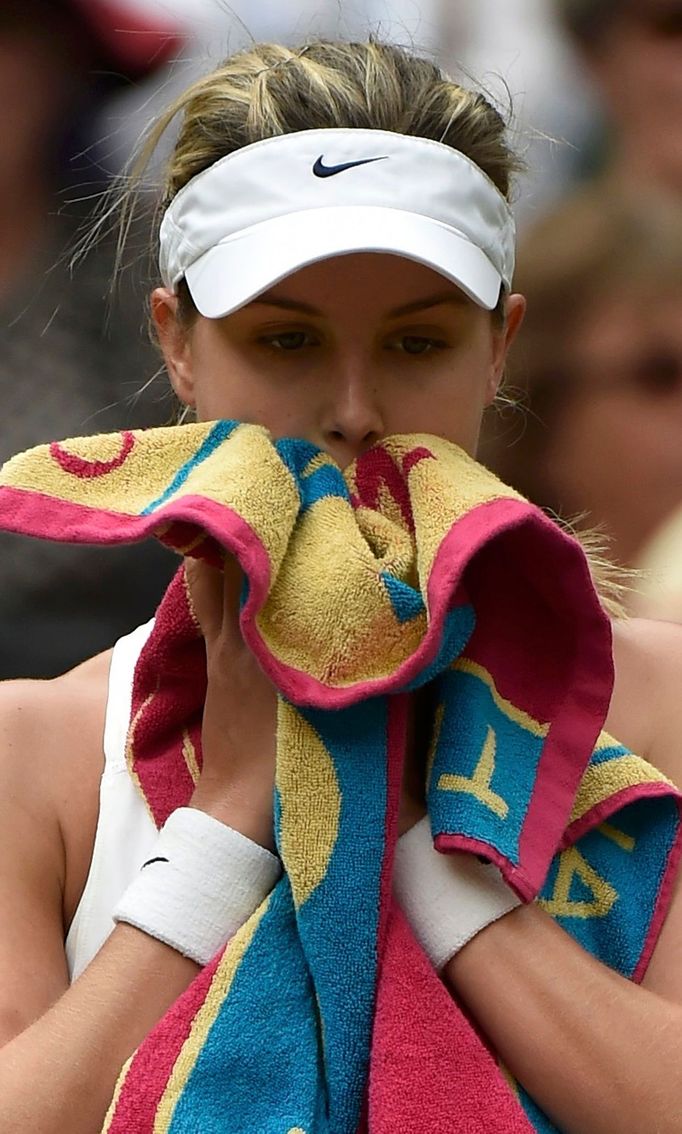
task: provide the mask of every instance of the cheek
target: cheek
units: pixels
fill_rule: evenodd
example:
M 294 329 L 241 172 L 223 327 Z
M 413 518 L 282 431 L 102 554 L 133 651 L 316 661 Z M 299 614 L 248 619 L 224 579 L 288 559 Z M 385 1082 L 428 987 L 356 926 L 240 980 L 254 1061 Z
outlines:
M 428 391 L 420 391 L 419 395 L 405 400 L 401 415 L 401 427 L 390 432 L 424 432 L 439 436 L 459 446 L 473 456 L 476 452 L 486 398 L 486 380 L 468 367 L 444 368 Z
M 239 420 L 249 420 L 258 404 L 258 384 L 248 365 L 236 350 L 232 349 L 215 335 L 211 334 L 209 329 L 200 340 L 195 341 L 192 353 L 192 375 L 196 413 L 199 420 L 212 420 L 220 418 L 233 418 Z
M 198 420 L 231 419 L 262 426 L 276 437 L 304 433 L 307 426 L 305 417 L 306 407 L 284 381 L 272 381 L 264 377 L 262 368 L 236 354 L 229 356 L 223 351 L 212 359 L 204 358 L 200 367 L 195 367 L 195 409 Z
M 482 349 L 472 356 L 465 371 L 459 375 L 455 386 L 456 394 L 456 403 L 460 418 L 471 435 L 475 436 L 477 442 L 484 412 L 493 402 L 497 394 L 500 377 L 496 370 L 495 361 L 488 339 Z

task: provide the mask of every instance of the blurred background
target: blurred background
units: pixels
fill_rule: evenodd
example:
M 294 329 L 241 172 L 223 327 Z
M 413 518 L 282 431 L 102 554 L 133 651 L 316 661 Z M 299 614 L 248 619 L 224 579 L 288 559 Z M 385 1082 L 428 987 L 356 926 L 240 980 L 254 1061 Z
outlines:
M 637 612 L 682 619 L 682 0 L 276 0 L 3 0 L 0 4 L 0 97 L 4 112 L 0 149 L 0 461 L 34 444 L 68 436 L 170 422 L 174 410 L 147 331 L 145 297 L 153 281 L 144 247 L 148 218 L 134 231 L 122 265 L 115 266 L 115 233 L 106 233 L 84 259 L 71 263 L 92 207 L 124 165 L 151 116 L 196 75 L 253 40 L 297 42 L 314 35 L 361 38 L 371 33 L 435 57 L 451 74 L 479 84 L 512 114 L 512 135 L 529 168 L 518 184 L 515 206 L 520 236 L 517 288 L 529 296 L 529 315 L 510 363 L 504 404 L 488 414 L 480 457 L 550 513 L 601 530 L 617 563 L 646 569 L 630 604 Z M 55 675 L 101 649 L 151 615 L 178 561 L 156 545 L 103 550 L 58 546 L 0 534 L 0 677 Z

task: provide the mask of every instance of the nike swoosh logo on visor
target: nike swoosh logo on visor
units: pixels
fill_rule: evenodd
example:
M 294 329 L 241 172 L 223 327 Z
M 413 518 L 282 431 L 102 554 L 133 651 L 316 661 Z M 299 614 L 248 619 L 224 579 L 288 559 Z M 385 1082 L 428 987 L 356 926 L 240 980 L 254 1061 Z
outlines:
M 368 159 L 364 159 L 352 161 L 330 166 L 324 164 L 322 154 L 313 164 L 312 171 L 314 175 L 321 178 L 330 177 L 349 169 L 355 167 L 371 163 L 382 160 L 387 160 L 388 155 L 379 156 Z

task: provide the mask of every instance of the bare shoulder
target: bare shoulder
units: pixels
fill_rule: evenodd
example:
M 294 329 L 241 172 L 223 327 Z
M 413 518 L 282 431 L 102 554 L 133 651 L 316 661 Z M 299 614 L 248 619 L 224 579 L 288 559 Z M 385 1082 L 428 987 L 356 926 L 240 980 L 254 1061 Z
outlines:
M 616 678 L 607 729 L 676 782 L 682 784 L 682 624 L 642 619 L 631 619 L 614 622 L 614 654 Z
M 100 741 L 106 703 L 110 651 L 91 659 L 65 674 L 51 680 L 14 680 L 0 683 L 0 768 L 3 775 L 18 780 L 27 775 L 39 789 L 45 779 L 51 784 L 71 765 L 87 762 L 93 739 Z
M 106 701 L 106 685 L 111 651 L 107 651 L 85 662 L 61 676 L 48 680 L 20 679 L 0 682 L 0 732 L 5 742 L 33 736 L 37 730 L 42 731 L 46 722 L 51 721 L 59 728 L 73 725 L 73 711 L 80 706 L 87 712 L 99 698 Z

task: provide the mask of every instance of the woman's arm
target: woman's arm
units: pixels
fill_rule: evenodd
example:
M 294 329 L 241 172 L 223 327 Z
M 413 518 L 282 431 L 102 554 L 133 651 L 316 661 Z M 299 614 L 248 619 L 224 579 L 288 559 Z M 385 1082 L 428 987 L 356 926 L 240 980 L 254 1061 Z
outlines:
M 76 768 L 91 765 L 86 752 L 100 752 L 106 672 L 91 713 L 81 675 L 44 683 L 12 683 L 0 688 L 0 947 L 0 1053 L 0 1134 L 33 1131 L 48 1134 L 99 1134 L 121 1065 L 198 973 L 198 965 L 162 943 L 127 924 L 119 925 L 79 979 L 69 988 L 65 959 L 62 897 L 69 871 L 65 844 L 73 848 L 79 822 L 90 823 L 88 802 L 62 798 L 77 789 L 78 774 L 63 777 L 77 749 Z M 209 688 L 204 719 L 204 769 L 192 803 L 255 840 L 268 844 L 272 836 L 275 695 L 239 637 L 236 616 L 240 577 L 228 571 L 224 592 L 221 574 L 198 570 L 196 598 L 202 615 L 208 619 Z M 85 795 L 96 797 L 102 758 L 97 758 Z
M 82 799 L 77 807 L 73 800 L 77 780 L 87 781 L 96 801 L 101 764 L 102 697 L 98 698 L 87 670 L 53 682 L 16 682 L 0 686 L 0 1022 L 0 1132 L 38 1131 L 42 1134 L 95 1134 L 99 1131 L 121 1065 L 169 1005 L 193 979 L 198 967 L 176 952 L 128 926 L 120 926 L 83 976 L 70 989 L 64 950 L 63 896 L 68 872 L 64 833 L 72 850 L 79 833 L 62 831 L 60 819 L 64 812 L 88 827 L 93 817 Z M 73 759 L 76 746 L 93 743 L 94 760 Z
M 93 662 L 56 681 L 14 681 L 0 684 L 0 1046 L 41 1016 L 69 986 L 64 946 L 65 926 L 70 922 L 86 878 L 97 818 L 98 784 L 102 769 L 101 740 L 105 693 L 97 699 L 97 680 L 91 680 Z
M 637 987 L 592 958 L 536 905 L 521 907 L 484 929 L 447 964 L 443 977 L 490 1038 L 505 1064 L 565 1134 L 679 1134 L 682 1124 L 682 889 L 678 877 L 676 892 L 643 986 Z M 632 622 L 616 628 L 617 679 L 607 729 L 671 777 L 682 781 L 682 627 Z
M 635 986 L 591 957 L 534 904 L 517 909 L 483 930 L 447 964 L 443 977 L 492 1041 L 506 1066 L 564 1134 L 678 1134 L 682 1126 L 682 1059 L 679 1052 L 682 1033 L 682 1005 L 646 989 Z
M 99 1134 L 121 1066 L 199 971 L 196 964 L 155 939 L 125 924 L 117 927 L 84 973 L 37 1021 L 0 1049 L 0 1134 L 15 1134 L 19 1131 L 38 1131 L 43 1134 Z

